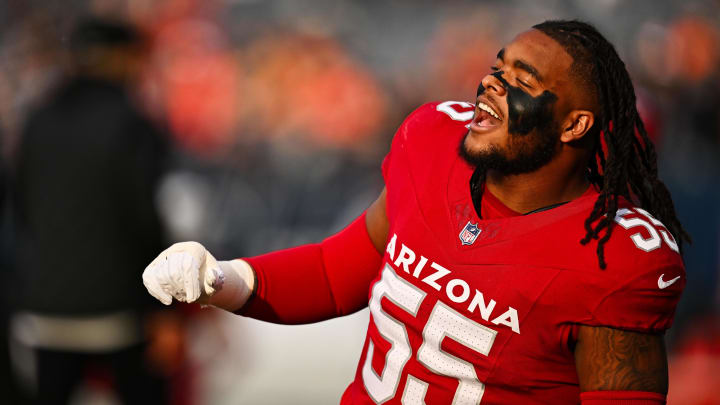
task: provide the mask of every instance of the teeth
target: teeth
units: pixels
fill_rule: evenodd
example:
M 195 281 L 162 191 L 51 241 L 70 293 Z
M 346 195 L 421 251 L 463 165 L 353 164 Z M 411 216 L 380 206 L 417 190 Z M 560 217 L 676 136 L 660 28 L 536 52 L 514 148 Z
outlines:
M 484 111 L 485 111 L 495 118 L 499 120 L 500 120 L 500 117 L 499 116 L 492 108 L 485 104 L 481 102 L 478 103 L 478 108 Z

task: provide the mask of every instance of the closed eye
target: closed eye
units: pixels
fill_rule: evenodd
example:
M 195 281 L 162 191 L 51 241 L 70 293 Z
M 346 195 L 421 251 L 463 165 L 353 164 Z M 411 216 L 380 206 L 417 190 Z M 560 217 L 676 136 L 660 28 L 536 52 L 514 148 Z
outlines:
M 531 89 L 534 88 L 530 84 L 524 81 L 517 79 L 516 78 L 517 83 L 524 87 Z M 500 71 L 500 68 L 496 66 L 491 66 L 490 69 L 494 72 Z

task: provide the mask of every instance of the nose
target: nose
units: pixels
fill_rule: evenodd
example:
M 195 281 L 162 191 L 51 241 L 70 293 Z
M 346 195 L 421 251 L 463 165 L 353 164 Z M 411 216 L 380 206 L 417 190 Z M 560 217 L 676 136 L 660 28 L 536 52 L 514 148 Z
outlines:
M 506 91 L 505 87 L 501 81 L 496 75 L 501 75 L 503 72 L 494 72 L 494 73 L 486 75 L 481 81 L 482 86 L 485 88 L 485 91 L 490 91 L 494 92 L 498 96 L 504 96 Z

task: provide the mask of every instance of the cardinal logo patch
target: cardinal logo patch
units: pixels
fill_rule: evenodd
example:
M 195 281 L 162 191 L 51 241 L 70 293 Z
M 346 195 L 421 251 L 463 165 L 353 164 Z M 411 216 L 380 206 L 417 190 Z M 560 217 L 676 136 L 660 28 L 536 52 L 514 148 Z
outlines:
M 459 235 L 460 240 L 463 245 L 470 245 L 474 243 L 481 231 L 478 227 L 478 224 L 474 224 L 469 221 L 462 230 Z

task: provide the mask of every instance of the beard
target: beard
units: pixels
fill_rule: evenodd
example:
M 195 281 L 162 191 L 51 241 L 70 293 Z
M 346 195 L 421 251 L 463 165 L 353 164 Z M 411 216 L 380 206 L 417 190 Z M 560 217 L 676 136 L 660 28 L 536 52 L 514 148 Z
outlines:
M 518 135 L 508 134 L 510 141 L 504 150 L 495 145 L 491 145 L 486 149 L 479 151 L 472 151 L 466 146 L 465 142 L 470 132 L 463 137 L 459 146 L 459 155 L 472 166 L 484 172 L 493 171 L 503 176 L 520 174 L 533 172 L 549 163 L 558 152 L 558 136 L 557 125 L 552 125 L 542 130 L 537 129 L 526 135 Z

